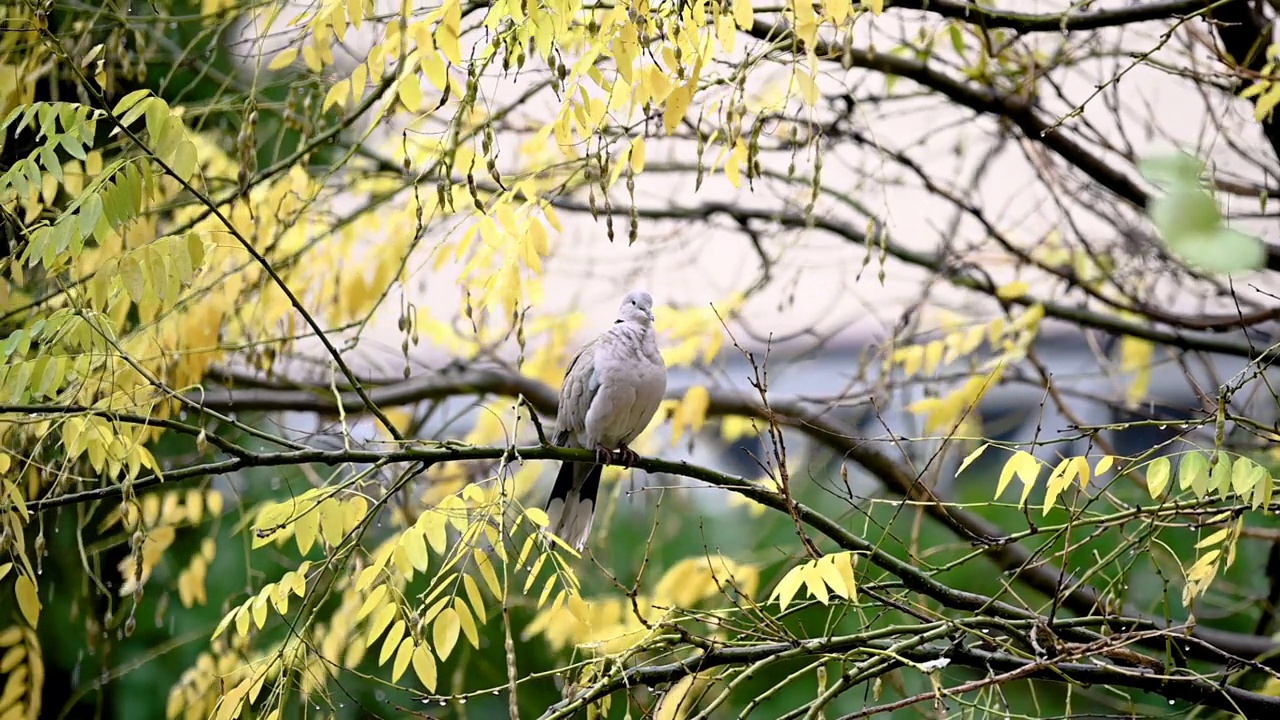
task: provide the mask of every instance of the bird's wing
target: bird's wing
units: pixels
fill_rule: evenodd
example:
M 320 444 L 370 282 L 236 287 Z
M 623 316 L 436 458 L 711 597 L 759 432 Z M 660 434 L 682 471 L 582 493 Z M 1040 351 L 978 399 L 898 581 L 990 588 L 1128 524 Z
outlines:
M 566 445 L 573 441 L 576 445 L 579 438 L 585 430 L 586 415 L 599 388 L 599 383 L 595 376 L 594 359 L 598 338 L 584 345 L 573 358 L 566 373 L 560 393 L 554 442 L 559 445 Z

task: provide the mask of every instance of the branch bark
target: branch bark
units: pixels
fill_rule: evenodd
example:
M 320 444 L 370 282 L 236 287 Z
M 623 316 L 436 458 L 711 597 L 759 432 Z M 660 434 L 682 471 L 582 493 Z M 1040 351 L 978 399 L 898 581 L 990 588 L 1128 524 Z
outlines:
M 1268 717 L 1280 711 L 1280 698 L 1219 684 L 1197 677 L 1183 677 L 1146 673 L 1108 665 L 1027 659 L 952 643 L 949 647 L 936 645 L 893 652 L 910 662 L 921 663 L 944 659 L 961 666 L 992 672 L 1026 672 L 1022 677 L 1060 682 L 1131 688 L 1156 694 L 1172 701 L 1181 700 L 1251 717 Z M 866 641 L 858 639 L 845 642 L 817 640 L 803 641 L 797 645 L 781 643 L 720 647 L 702 651 L 687 659 L 660 665 L 637 665 L 610 677 L 552 708 L 542 716 L 544 720 L 572 717 L 570 710 L 634 686 L 652 686 L 676 681 L 686 676 L 728 665 L 745 665 L 776 657 L 804 657 L 856 651 L 859 647 L 888 652 L 894 643 L 887 641 Z
M 890 493 L 919 504 L 930 516 L 963 539 L 980 548 L 986 558 L 1013 578 L 1049 597 L 1057 597 L 1061 606 L 1081 615 L 1118 609 L 1091 585 L 1081 583 L 1063 570 L 1036 558 L 1026 546 L 1001 541 L 1004 531 L 975 513 L 958 507 L 917 481 L 915 477 L 887 455 L 867 444 L 856 429 L 835 418 L 826 407 L 796 398 L 771 399 L 767 409 L 746 394 L 720 389 L 710 389 L 709 416 L 740 415 L 767 421 L 771 418 L 808 436 L 863 468 Z M 370 394 L 378 401 L 397 400 L 397 405 L 468 394 L 523 395 L 540 413 L 554 417 L 557 394 L 551 388 L 535 380 L 496 368 L 444 374 L 371 389 Z M 338 408 L 331 393 L 322 392 L 317 388 L 293 390 L 243 390 L 209 389 L 202 400 L 206 406 L 224 411 L 296 410 L 334 413 Z M 1228 655 L 1248 659 L 1274 653 L 1280 646 L 1269 638 L 1197 626 L 1186 634 L 1206 645 L 1192 644 L 1190 654 L 1221 662 Z M 1118 626 L 1169 629 L 1172 624 L 1161 618 L 1149 617 L 1130 607 L 1121 611 L 1138 622 Z M 670 398 L 683 397 L 683 387 L 667 392 Z M 1280 657 L 1266 662 L 1280 669 Z M 1065 587 L 1077 588 L 1062 596 Z

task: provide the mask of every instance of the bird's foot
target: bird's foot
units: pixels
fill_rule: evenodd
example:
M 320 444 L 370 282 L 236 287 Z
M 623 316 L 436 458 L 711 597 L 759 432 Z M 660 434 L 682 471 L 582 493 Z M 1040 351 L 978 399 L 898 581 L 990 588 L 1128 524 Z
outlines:
M 595 449 L 597 462 L 601 464 L 613 464 L 613 452 L 603 445 L 601 444 L 597 444 Z
M 628 466 L 634 466 L 641 456 L 624 443 L 619 448 L 619 455 L 622 463 Z

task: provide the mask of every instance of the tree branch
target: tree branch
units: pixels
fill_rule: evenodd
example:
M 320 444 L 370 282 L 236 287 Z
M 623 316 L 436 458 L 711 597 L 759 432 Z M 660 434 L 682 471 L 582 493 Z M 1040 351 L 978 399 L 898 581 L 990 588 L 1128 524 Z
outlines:
M 1162 675 L 1109 665 L 1034 660 L 957 644 L 892 650 L 895 654 L 911 662 L 922 663 L 944 659 L 961 666 L 993 672 L 1025 671 L 1025 678 L 1106 686 L 1125 687 L 1153 693 L 1172 701 L 1181 700 L 1251 717 L 1266 717 L 1280 711 L 1280 698 L 1212 682 L 1202 678 Z M 546 719 L 572 716 L 567 711 L 634 686 L 653 686 L 676 681 L 686 676 L 729 665 L 747 665 L 776 657 L 787 658 L 827 655 L 867 648 L 886 653 L 893 645 L 892 641 L 855 638 L 801 640 L 796 644 L 774 643 L 718 647 L 704 650 L 687 659 L 661 665 L 640 665 L 628 668 L 551 708 L 542 717 Z
M 916 502 L 933 518 L 965 540 L 980 548 L 985 557 L 1006 573 L 1076 613 L 1087 614 L 1113 606 L 1092 586 L 1081 582 L 1054 565 L 1036 559 L 1026 546 L 1002 541 L 1003 530 L 975 513 L 955 506 L 925 486 L 890 457 L 868 445 L 855 429 L 834 418 L 828 408 L 796 398 L 771 399 L 768 410 L 744 393 L 710 388 L 709 416 L 736 415 L 776 421 L 809 436 L 842 457 L 859 465 L 894 495 Z M 387 406 L 468 394 L 523 395 L 541 414 L 555 416 L 556 392 L 536 380 L 495 369 L 484 369 L 411 380 L 370 390 L 376 401 Z M 337 408 L 332 395 L 304 389 L 291 391 L 258 389 L 235 391 L 211 388 L 204 396 L 204 405 L 226 411 L 290 410 L 330 412 Z M 1276 651 L 1280 646 L 1265 637 L 1219 630 L 1197 625 L 1187 634 L 1210 647 L 1192 646 L 1191 654 L 1222 662 L 1224 654 L 1244 658 L 1258 657 Z M 1126 607 L 1125 614 L 1139 621 L 1128 627 L 1171 628 L 1170 623 Z M 682 397 L 684 389 L 671 389 L 668 397 Z M 1066 587 L 1076 588 L 1066 595 L 1061 594 Z M 1271 664 L 1280 667 L 1279 657 Z
M 845 69 L 860 67 L 906 78 L 937 92 L 959 105 L 978 112 L 1005 118 L 1019 128 L 1027 139 L 1044 146 L 1102 186 L 1135 207 L 1145 208 L 1150 198 L 1147 193 L 1132 177 L 1078 143 L 1060 126 L 1041 117 L 1034 104 L 1019 96 L 1002 94 L 990 88 L 970 85 L 912 58 L 882 53 L 855 47 L 840 47 L 818 40 L 813 49 L 819 58 L 837 62 Z M 1250 37 L 1245 30 L 1233 31 L 1231 44 L 1236 45 L 1240 55 L 1255 63 L 1265 62 L 1263 48 L 1255 50 L 1261 20 L 1249 9 L 1247 0 L 1225 0 L 1217 10 L 1216 19 L 1223 19 L 1222 13 L 1236 20 L 1229 28 L 1250 28 L 1254 34 Z M 787 41 L 802 49 L 805 44 L 783 25 L 756 19 L 747 33 L 766 42 Z M 1266 268 L 1280 271 L 1280 248 L 1266 243 Z M 1276 151 L 1280 155 L 1280 127 L 1271 126 L 1264 127 Z M 1201 2 L 1198 9 L 1202 10 L 1215 4 L 1211 2 Z M 1198 8 L 1185 8 L 1189 12 Z
M 963 2 L 955 0 L 891 0 L 887 5 L 892 8 L 917 10 L 989 28 L 1006 28 L 1021 33 L 1078 31 L 1123 26 L 1148 21 L 1180 18 L 1203 11 L 1213 2 L 1205 0 L 1166 0 L 1159 2 L 1132 3 L 1117 8 L 1080 12 L 1072 11 L 1042 14 L 1022 13 L 986 7 L 975 2 Z

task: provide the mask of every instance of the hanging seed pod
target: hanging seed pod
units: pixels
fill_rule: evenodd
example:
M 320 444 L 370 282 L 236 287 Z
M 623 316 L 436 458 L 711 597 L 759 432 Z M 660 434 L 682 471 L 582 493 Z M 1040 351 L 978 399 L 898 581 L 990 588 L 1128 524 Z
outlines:
M 629 167 L 626 172 L 626 185 L 628 192 L 630 206 L 629 209 L 629 223 L 628 242 L 629 246 L 634 245 L 638 238 L 638 222 L 639 218 L 638 211 L 635 200 L 635 188 L 634 171 Z

